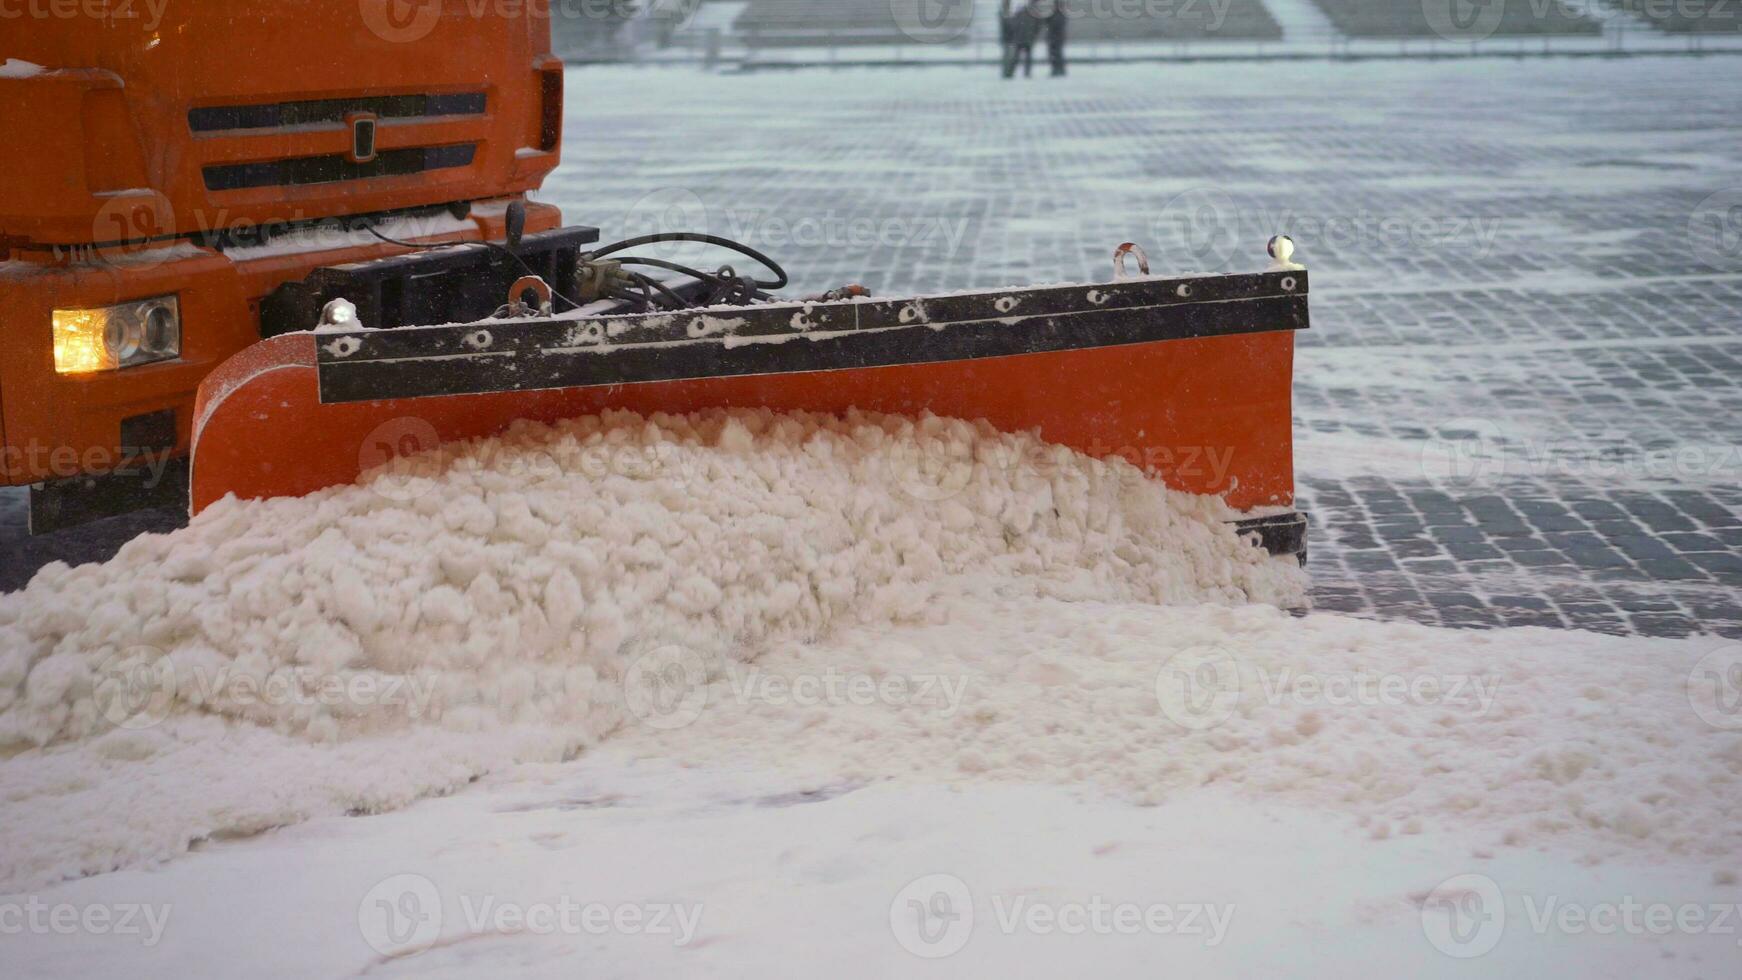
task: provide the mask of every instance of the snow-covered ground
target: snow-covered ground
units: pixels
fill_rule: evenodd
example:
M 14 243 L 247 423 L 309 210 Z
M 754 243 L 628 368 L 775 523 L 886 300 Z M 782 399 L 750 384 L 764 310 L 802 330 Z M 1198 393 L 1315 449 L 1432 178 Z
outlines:
M 1737 889 L 1690 863 L 1643 856 L 1588 865 L 1555 851 L 1475 846 L 1456 830 L 1374 841 L 1333 812 L 1203 788 L 1161 807 L 1138 807 L 1043 786 L 821 785 L 763 772 L 625 762 L 606 753 L 559 767 L 524 767 L 455 795 L 382 816 L 320 818 L 252 840 L 214 844 L 157 870 L 121 872 L 39 893 L 49 905 L 153 904 L 163 932 L 155 946 L 143 910 L 138 935 L 9 935 L 5 955 L 12 975 L 305 976 L 992 976 L 1021 975 L 1705 977 L 1735 976 Z
M 1404 972 L 1449 975 L 1477 955 L 1487 966 L 1575 973 L 1673 967 L 1692 977 L 1735 965 L 1742 736 L 1727 685 L 1738 658 L 1708 639 L 1650 640 L 1548 630 L 1456 631 L 1283 611 L 1305 598 L 1301 571 L 1235 537 L 1216 501 L 1168 492 L 1131 469 L 961 423 L 738 413 L 652 421 L 626 415 L 517 432 L 378 470 L 365 484 L 289 500 L 214 508 L 175 535 L 139 539 L 107 565 L 52 569 L 0 603 L 5 644 L 1 818 L 7 962 L 26 975 L 265 973 L 689 973 L 999 971 L 1033 963 L 1237 975 L 1280 968 L 1328 974 L 1356 956 Z
M 136 540 L 109 565 L 54 569 L 0 602 L 0 962 L 9 975 L 907 975 L 1086 974 L 1730 977 L 1742 967 L 1742 648 L 1707 635 L 1661 640 L 1542 629 L 1462 631 L 1302 612 L 1302 575 L 1235 540 L 1214 503 L 1165 492 L 1122 469 L 954 423 L 740 417 L 593 420 L 400 464 L 363 486 L 258 506 L 217 508 L 177 535 Z M 873 87 L 920 118 L 950 119 L 997 83 L 939 70 L 740 79 L 624 71 L 571 74 L 571 139 L 591 142 L 550 188 L 576 221 L 608 200 L 628 233 L 649 221 L 692 225 L 691 203 L 741 179 L 752 199 L 702 213 L 710 228 L 777 248 L 809 216 L 821 240 L 792 252 L 799 284 L 931 288 L 1098 275 L 1128 187 L 1134 215 L 1192 191 L 1194 109 L 1129 136 L 1179 148 L 1176 174 L 1102 172 L 1128 155 L 1118 134 L 1072 140 L 1067 117 L 1010 122 L 1026 138 L 967 129 L 917 139 L 910 158 L 868 174 L 830 113 L 863 111 Z M 927 202 L 974 200 L 973 169 L 1015 167 L 1030 153 L 1069 153 L 1084 182 L 990 203 L 960 227 Z M 671 138 L 657 111 L 703 113 L 728 143 L 650 160 L 652 200 L 631 197 L 637 142 Z M 1445 270 L 1326 238 L 1299 258 L 1337 257 L 1344 280 L 1429 282 Z M 1420 462 L 1351 426 L 1300 466 L 1399 468 Z M 1176 70 L 1129 69 L 1072 81 L 1088 114 L 1135 87 L 1188 85 Z M 1195 86 L 1229 100 L 1269 99 L 1300 75 L 1281 67 Z M 1374 364 L 1322 350 L 1303 359 L 1329 389 L 1357 386 Z M 1422 392 L 1422 412 L 1447 403 L 1420 358 L 1397 355 L 1387 377 Z M 1462 80 L 1466 101 L 1500 100 L 1461 68 L 1396 68 L 1408 86 Z M 1352 94 L 1385 72 L 1321 65 L 1315 88 Z M 1254 171 L 1287 171 L 1286 137 L 1252 133 Z M 781 210 L 783 194 L 838 188 L 839 211 L 799 210 Z M 902 199 L 855 257 L 860 219 Z M 821 144 L 793 163 L 776 148 L 809 135 Z M 1243 171 L 1223 178 L 1242 200 L 1263 182 Z M 588 132 L 588 91 L 614 93 Z M 1520 250 L 1549 232 L 1522 230 L 1496 247 Z M 1520 85 L 1568 69 L 1530 65 Z M 1061 205 L 1094 203 L 1049 229 Z M 1152 235 L 1176 227 L 1142 213 Z

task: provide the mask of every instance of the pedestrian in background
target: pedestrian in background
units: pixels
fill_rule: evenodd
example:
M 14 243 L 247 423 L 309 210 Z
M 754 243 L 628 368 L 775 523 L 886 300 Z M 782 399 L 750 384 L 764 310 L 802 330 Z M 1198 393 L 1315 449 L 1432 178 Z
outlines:
M 1002 73 L 1005 78 L 1013 77 L 1020 62 L 1025 77 L 1032 76 L 1033 47 L 1041 32 L 1042 24 L 1031 2 L 1014 13 L 1010 13 L 1010 0 L 1001 0 L 1000 16 L 1001 36 L 1004 42 L 1003 47 Z
M 1047 51 L 1053 77 L 1063 76 L 1066 72 L 1066 66 L 1064 49 L 1066 37 L 1066 22 L 1067 18 L 1063 2 L 1047 1 L 1052 8 L 1045 20 Z

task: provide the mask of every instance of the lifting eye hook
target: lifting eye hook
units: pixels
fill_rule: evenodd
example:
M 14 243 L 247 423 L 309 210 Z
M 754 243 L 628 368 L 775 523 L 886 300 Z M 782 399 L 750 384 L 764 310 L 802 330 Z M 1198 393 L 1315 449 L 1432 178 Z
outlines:
M 1127 255 L 1135 255 L 1140 275 L 1148 275 L 1150 270 L 1146 254 L 1141 247 L 1132 242 L 1124 242 L 1116 247 L 1113 257 L 1115 279 L 1123 279 L 1128 277 L 1125 263 Z
M 542 278 L 529 275 L 516 280 L 508 292 L 507 303 L 511 316 L 526 316 L 533 315 L 547 317 L 552 315 L 552 289 Z M 537 295 L 537 307 L 524 304 L 524 296 L 529 290 Z

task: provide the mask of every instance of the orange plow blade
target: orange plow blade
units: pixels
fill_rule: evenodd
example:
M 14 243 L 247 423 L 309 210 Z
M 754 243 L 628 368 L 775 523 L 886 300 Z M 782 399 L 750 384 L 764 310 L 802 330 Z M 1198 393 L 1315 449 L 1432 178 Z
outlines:
M 230 494 L 246 499 L 302 494 L 356 480 L 365 469 L 447 442 L 501 433 L 514 420 L 554 421 L 612 409 L 680 413 L 721 406 L 839 413 L 853 408 L 902 415 L 932 414 L 980 420 L 1006 431 L 1037 431 L 1041 438 L 1099 457 L 1121 456 L 1179 490 L 1221 496 L 1237 510 L 1287 511 L 1293 504 L 1291 391 L 1294 331 L 1307 326 L 1305 273 L 1267 273 L 1019 289 L 902 300 L 787 303 L 657 314 L 485 321 L 469 325 L 286 335 L 263 341 L 226 362 L 203 384 L 196 411 L 190 502 L 193 513 Z M 1269 539 L 1274 516 L 1254 525 Z

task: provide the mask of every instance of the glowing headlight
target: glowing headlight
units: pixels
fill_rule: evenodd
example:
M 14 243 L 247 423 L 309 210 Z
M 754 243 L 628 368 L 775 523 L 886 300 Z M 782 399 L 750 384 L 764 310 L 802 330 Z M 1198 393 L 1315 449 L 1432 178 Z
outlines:
M 97 309 L 81 310 L 55 310 L 53 314 L 53 339 L 56 372 L 66 374 L 110 370 L 177 358 L 180 353 L 181 336 L 178 299 L 173 295 Z

